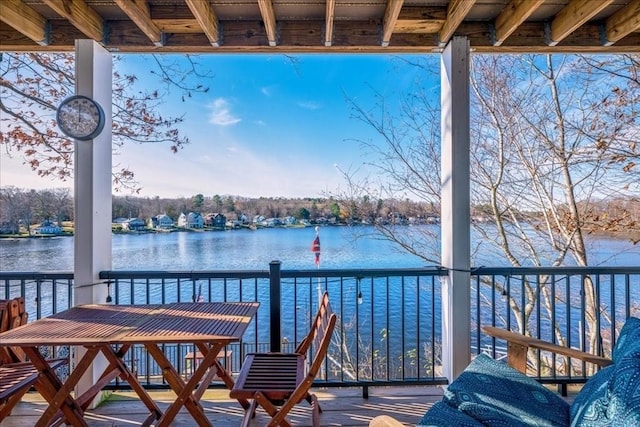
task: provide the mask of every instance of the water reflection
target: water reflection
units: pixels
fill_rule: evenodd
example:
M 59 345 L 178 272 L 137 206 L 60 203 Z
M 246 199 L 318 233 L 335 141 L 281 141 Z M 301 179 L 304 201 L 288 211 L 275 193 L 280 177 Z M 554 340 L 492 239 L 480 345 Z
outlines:
M 219 232 L 183 232 L 113 236 L 113 270 L 243 270 L 266 269 L 271 260 L 281 260 L 285 269 L 302 269 L 315 268 L 313 253 L 309 249 L 315 234 L 313 227 L 280 229 L 242 230 Z M 353 241 L 353 230 L 348 227 L 323 227 L 320 231 L 322 242 L 321 268 L 409 268 L 425 266 L 425 262 L 418 257 L 401 253 L 387 242 L 368 237 Z M 73 271 L 73 237 L 61 238 L 0 239 L 0 270 L 5 271 Z M 633 246 L 629 241 L 604 237 L 592 237 L 589 242 L 591 265 L 628 266 L 640 264 L 640 245 Z M 478 252 L 474 265 L 503 266 L 508 264 L 485 242 L 480 244 L 483 250 Z

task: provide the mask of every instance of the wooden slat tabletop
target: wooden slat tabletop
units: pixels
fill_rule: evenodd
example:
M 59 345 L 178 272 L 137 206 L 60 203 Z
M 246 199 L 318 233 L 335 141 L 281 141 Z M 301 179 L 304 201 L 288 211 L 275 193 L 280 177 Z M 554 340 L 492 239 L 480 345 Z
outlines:
M 91 305 L 79 306 L 15 329 L 0 334 L 0 346 L 77 345 L 156 342 L 161 343 L 172 343 L 228 340 L 232 341 L 239 340 L 257 311 L 259 303 L 250 302 L 232 303 L 213 302 L 211 303 L 177 303 L 162 305 Z

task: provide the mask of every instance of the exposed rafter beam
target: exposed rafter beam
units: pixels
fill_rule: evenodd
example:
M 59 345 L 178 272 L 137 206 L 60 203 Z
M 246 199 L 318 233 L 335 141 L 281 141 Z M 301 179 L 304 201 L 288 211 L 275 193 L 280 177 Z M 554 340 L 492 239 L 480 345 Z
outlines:
M 543 0 L 511 0 L 495 20 L 495 31 L 493 43 L 494 46 L 501 46 L 504 41 L 545 1 Z
M 271 0 L 258 0 L 258 3 L 265 27 L 267 35 L 269 46 L 277 46 L 276 35 L 276 24 L 274 8 Z
M 148 4 L 145 0 L 115 0 L 115 2 L 153 43 L 155 46 L 160 47 L 164 45 L 163 40 L 162 33 L 156 24 L 152 21 Z
M 93 9 L 86 4 L 84 0 L 44 0 L 44 3 L 50 7 L 59 15 L 65 18 L 74 25 L 77 29 L 90 38 L 98 42 L 103 42 L 104 36 L 104 27 L 102 17 Z
M 437 34 L 442 28 L 446 20 L 446 10 L 441 7 L 431 7 L 413 6 L 404 4 L 395 26 L 394 30 L 394 34 L 398 35 L 403 34 Z
M 556 45 L 550 45 L 551 24 L 555 17 L 554 31 L 569 22 L 569 10 L 591 11 L 593 5 L 602 7 L 602 0 L 546 0 L 532 13 L 539 0 L 476 0 L 472 7 L 473 0 L 404 0 L 394 26 L 390 25 L 394 5 L 391 0 L 274 0 L 262 3 L 266 26 L 257 0 L 78 0 L 0 0 L 0 52 L 73 51 L 75 40 L 79 38 L 98 39 L 105 48 L 113 52 L 220 53 L 329 53 L 428 53 L 441 49 L 440 42 L 451 42 L 455 36 L 466 36 L 475 52 L 488 53 L 640 53 L 639 0 L 613 0 L 608 6 L 579 26 Z M 84 35 L 67 17 L 75 18 L 75 25 L 89 32 L 90 25 L 74 11 L 81 3 L 102 16 L 103 34 Z M 138 9 L 138 19 L 135 23 L 118 5 L 135 17 L 132 7 Z M 218 21 L 203 10 L 208 6 L 212 8 Z M 316 6 L 301 9 L 293 6 L 298 3 Z M 215 28 L 217 22 L 217 46 L 211 46 L 216 43 Z M 382 47 L 383 37 L 390 45 Z M 49 4 L 61 10 L 59 15 Z M 564 12 L 558 14 L 566 5 L 570 5 Z
M 331 46 L 333 37 L 334 18 L 335 10 L 335 0 L 327 0 L 326 3 L 325 29 L 325 36 L 324 45 L 328 47 Z
M 439 33 L 438 37 L 439 46 L 444 47 L 448 42 L 460 24 L 474 5 L 477 0 L 451 0 L 447 10 L 447 18 L 442 28 Z
M 383 33 L 381 45 L 383 47 L 388 47 L 392 35 L 400 12 L 403 6 L 404 0 L 388 0 L 388 1 L 383 21 Z
M 0 8 L 0 19 L 7 24 L 25 36 L 42 46 L 48 45 L 47 28 L 47 20 L 32 8 L 26 5 L 20 0 L 4 0 Z
M 220 44 L 220 38 L 218 26 L 218 19 L 212 7 L 208 1 L 196 0 L 184 0 L 208 38 L 212 46 L 218 47 Z
M 608 6 L 614 0 L 573 0 L 556 15 L 551 23 L 548 44 L 551 46 L 555 46 L 579 27 Z
M 605 25 L 605 36 L 606 38 L 605 45 L 609 46 L 628 35 L 632 32 L 640 30 L 640 0 L 632 0 L 627 5 L 619 10 L 607 19 Z

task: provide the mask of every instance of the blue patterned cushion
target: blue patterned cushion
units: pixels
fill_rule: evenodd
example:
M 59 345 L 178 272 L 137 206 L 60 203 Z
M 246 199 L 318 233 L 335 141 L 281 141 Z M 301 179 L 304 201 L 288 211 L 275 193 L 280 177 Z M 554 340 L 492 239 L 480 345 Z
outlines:
M 456 380 L 449 385 L 444 395 L 444 401 L 457 408 L 463 403 L 468 402 L 481 406 L 481 408 L 465 405 L 468 411 L 474 412 L 474 416 L 480 416 L 490 409 L 494 410 L 497 417 L 502 413 L 508 414 L 508 420 L 517 419 L 520 425 L 541 426 L 567 426 L 569 422 L 569 405 L 561 398 L 532 379 L 503 363 L 495 360 L 483 354 L 479 354 Z M 485 422 L 486 417 L 480 422 Z M 500 425 L 494 420 L 495 425 Z
M 640 358 L 640 318 L 630 317 L 626 321 L 621 330 L 615 345 L 612 351 L 612 360 L 616 363 L 626 356 L 635 355 Z
M 419 427 L 447 427 L 451 426 L 464 427 L 483 427 L 483 425 L 474 419 L 447 404 L 442 401 L 438 401 L 429 409 L 417 425 Z
M 616 369 L 611 384 L 611 398 L 608 410 L 608 414 L 612 422 L 611 426 L 627 427 L 636 426 L 640 426 L 640 355 L 627 357 L 616 363 Z
M 513 415 L 508 412 L 496 407 L 473 402 L 462 402 L 458 409 L 462 412 L 481 422 L 483 426 L 498 427 L 515 427 L 533 425 L 530 423 L 525 423 L 519 418 Z
M 610 421 L 607 416 L 607 410 L 610 399 L 610 383 L 616 368 L 614 364 L 602 369 L 593 376 L 585 383 L 580 392 L 576 396 L 570 408 L 571 426 L 592 427 L 606 426 L 610 425 Z

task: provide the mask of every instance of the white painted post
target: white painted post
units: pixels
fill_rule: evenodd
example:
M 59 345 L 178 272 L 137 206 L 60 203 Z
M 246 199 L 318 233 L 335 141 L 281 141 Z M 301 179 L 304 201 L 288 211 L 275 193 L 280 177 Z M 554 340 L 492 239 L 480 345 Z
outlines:
M 101 105 L 105 114 L 105 126 L 100 135 L 89 141 L 75 141 L 74 176 L 74 305 L 97 303 L 105 303 L 107 295 L 107 285 L 99 282 L 99 271 L 112 269 L 112 238 L 111 231 L 112 209 L 111 189 L 112 163 L 112 57 L 110 53 L 93 40 L 75 40 L 76 78 L 76 94 L 91 97 Z M 78 384 L 76 391 L 77 396 L 94 384 L 107 366 L 105 358 L 98 358 Z M 76 348 L 75 362 L 77 363 L 84 352 L 82 348 Z
M 449 275 L 442 278 L 442 352 L 444 375 L 452 382 L 470 362 L 470 164 L 469 160 L 470 144 L 469 62 L 470 58 L 469 42 L 466 37 L 454 37 L 447 45 L 441 55 L 441 214 L 441 261 L 443 266 L 449 269 Z

